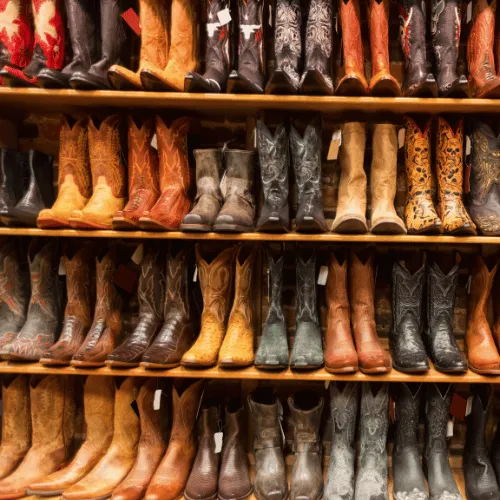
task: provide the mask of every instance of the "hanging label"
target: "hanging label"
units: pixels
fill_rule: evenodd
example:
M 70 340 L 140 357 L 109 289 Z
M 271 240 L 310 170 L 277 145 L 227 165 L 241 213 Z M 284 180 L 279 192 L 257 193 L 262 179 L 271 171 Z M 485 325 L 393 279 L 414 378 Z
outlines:
M 468 2 L 466 13 L 466 22 L 467 24 L 471 22 L 472 18 L 472 0 Z
M 447 438 L 449 438 L 453 437 L 454 427 L 454 422 L 455 418 L 453 417 L 448 421 L 447 428 Z
M 255 128 L 253 133 L 254 137 L 254 149 L 257 149 L 257 129 Z
M 471 284 L 471 275 L 468 276 L 467 287 L 467 293 L 470 294 Z
M 323 286 L 325 286 L 327 281 L 328 275 L 328 267 L 326 266 L 321 266 L 318 275 L 317 284 Z
M 469 396 L 467 400 L 465 415 L 467 417 L 472 411 L 473 396 Z
M 272 11 L 272 6 L 270 2 L 269 4 L 269 12 L 268 23 L 271 28 L 272 26 L 272 18 L 273 20 Z
M 223 432 L 216 432 L 215 434 L 214 432 L 215 449 L 215 453 L 217 454 L 221 452 L 223 443 Z
M 61 257 L 59 264 L 59 268 L 58 273 L 61 277 L 62 276 L 66 275 L 66 270 L 65 261 L 64 257 Z
M 281 432 L 282 438 L 282 448 L 286 442 L 285 435 L 282 424 L 283 416 L 283 408 L 281 403 L 282 402 L 278 400 L 278 408 L 279 420 L 279 424 Z
M 337 35 L 339 33 L 338 26 L 338 15 L 336 12 L 335 17 L 335 31 Z
M 466 150 L 465 152 L 466 156 L 470 156 L 471 152 L 471 139 L 469 135 L 466 135 Z
M 151 147 L 152 147 L 157 150 L 158 149 L 157 144 L 157 137 L 156 133 L 155 133 L 152 138 L 151 143 Z
M 144 245 L 141 243 L 136 249 L 133 254 L 131 258 L 131 260 L 136 264 L 140 266 L 142 262 L 144 257 Z
M 330 382 L 330 380 L 326 380 L 325 383 L 325 390 L 328 390 Z
M 197 282 L 198 270 L 196 265 L 195 268 L 193 276 L 193 282 Z
M 392 396 L 390 396 L 389 406 L 389 410 L 391 421 L 394 423 L 396 420 L 396 415 L 395 410 L 396 404 L 394 400 L 393 401 Z
M 224 26 L 231 22 L 232 19 L 230 13 L 229 8 L 225 8 L 216 13 L 220 23 L 220 26 Z
M 128 10 L 121 14 L 121 16 L 128 26 L 139 36 L 141 35 L 141 30 L 140 21 L 139 17 L 133 8 L 129 8 Z
M 465 417 L 466 412 L 467 400 L 458 393 L 454 393 L 452 399 L 450 406 L 450 414 L 455 418 L 461 421 L 463 421 Z
M 156 411 L 160 409 L 161 399 L 161 395 L 162 391 L 160 389 L 156 389 L 154 394 L 153 409 L 154 410 Z
M 328 152 L 327 159 L 328 161 L 336 160 L 338 157 L 340 147 L 342 143 L 342 138 L 341 129 L 339 128 L 333 132 Z
M 400 128 L 398 132 L 398 148 L 400 149 L 404 146 L 405 140 L 405 128 Z
M 271 285 L 270 280 L 270 270 L 268 267 L 267 272 L 267 300 L 269 303 L 270 299 L 270 289 Z

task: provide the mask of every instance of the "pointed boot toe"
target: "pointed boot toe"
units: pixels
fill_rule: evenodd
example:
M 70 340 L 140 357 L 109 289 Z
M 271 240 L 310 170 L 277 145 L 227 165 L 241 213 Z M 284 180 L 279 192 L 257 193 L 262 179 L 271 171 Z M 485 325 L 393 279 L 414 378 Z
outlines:
M 199 214 L 194 213 L 190 213 L 185 216 L 180 226 L 181 231 L 206 232 L 210 232 L 212 229 L 212 225 Z
M 221 93 L 222 89 L 218 82 L 212 79 L 209 79 L 199 73 L 191 72 L 186 75 L 184 85 L 184 91 L 194 93 Z
M 269 80 L 266 86 L 265 92 L 266 94 L 285 95 L 292 95 L 297 94 L 298 90 L 298 81 L 291 77 L 285 69 L 276 69 Z
M 341 234 L 364 234 L 368 232 L 368 228 L 365 216 L 354 214 L 346 214 L 338 219 L 336 218 L 332 224 L 331 231 Z
M 409 354 L 410 355 L 398 357 L 397 362 L 393 357 L 393 367 L 398 371 L 405 373 L 420 373 L 427 372 L 430 368 L 428 360 L 418 356 Z
M 406 234 L 407 232 L 406 228 L 403 221 L 398 217 L 379 217 L 375 219 L 372 217 L 370 232 L 373 234 Z
M 119 65 L 114 65 L 107 71 L 107 77 L 110 84 L 114 89 L 127 91 L 140 90 L 143 88 L 141 80 L 139 74 Z
M 355 352 L 347 353 L 342 353 L 342 346 L 338 347 L 339 352 L 334 355 L 325 355 L 325 369 L 330 373 L 353 373 L 358 371 L 359 367 L 359 362 L 357 354 Z

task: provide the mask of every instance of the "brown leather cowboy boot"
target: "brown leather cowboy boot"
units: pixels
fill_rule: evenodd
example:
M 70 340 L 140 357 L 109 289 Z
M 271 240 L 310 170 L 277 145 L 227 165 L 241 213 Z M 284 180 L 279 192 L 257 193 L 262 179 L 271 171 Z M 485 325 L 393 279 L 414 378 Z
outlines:
M 204 381 L 200 380 L 192 383 L 180 396 L 175 386 L 172 391 L 173 412 L 173 421 L 168 448 L 146 491 L 145 500 L 173 500 L 179 498 L 183 493 L 196 453 L 196 435 L 195 428 L 197 414 L 204 387 Z
M 115 393 L 113 435 L 111 443 L 104 455 L 90 473 L 78 482 L 64 491 L 62 499 L 71 500 L 95 500 L 109 497 L 118 484 L 124 479 L 131 469 L 137 456 L 137 450 L 140 434 L 139 418 L 132 407 L 132 403 L 136 401 L 138 390 L 138 382 L 136 378 L 128 377 L 118 386 L 115 379 L 116 388 Z
M 156 126 L 159 160 L 159 167 L 160 197 L 150 211 L 145 211 L 139 220 L 140 227 L 144 229 L 157 230 L 178 230 L 184 216 L 189 212 L 191 203 L 188 194 L 191 183 L 187 152 L 187 134 L 190 123 L 190 118 L 178 118 L 168 127 L 158 115 L 156 121 Z
M 2 381 L 2 402 L 3 406 L 2 429 L 2 438 L 0 446 L 0 479 L 3 479 L 13 472 L 26 455 L 31 446 L 32 434 L 29 393 L 29 377 L 26 375 L 20 375 L 16 376 L 11 375 L 5 377 Z
M 201 330 L 195 343 L 182 357 L 181 364 L 185 366 L 212 366 L 216 364 L 218 356 L 226 331 L 226 321 L 229 310 L 232 285 L 233 267 L 236 250 L 236 246 L 232 246 L 224 250 L 209 263 L 201 256 L 199 244 L 196 244 L 196 259 L 201 289 L 203 296 L 203 311 L 201 321 Z
M 62 115 L 60 133 L 59 165 L 58 182 L 58 196 L 53 206 L 40 212 L 37 219 L 37 227 L 42 228 L 70 228 L 69 219 L 74 210 L 82 210 L 88 202 L 92 194 L 92 188 L 89 161 L 87 120 L 83 119 L 76 121 Z
M 141 30 L 141 41 L 139 69 L 135 72 L 116 64 L 109 68 L 107 75 L 109 81 L 114 88 L 118 90 L 134 90 L 143 88 L 140 75 L 141 71 L 146 67 L 152 68 L 158 71 L 166 67 L 168 59 L 169 37 L 169 33 L 168 18 L 169 2 L 163 2 L 159 0 L 140 0 L 139 5 L 139 19 Z
M 133 117 L 128 116 L 128 123 L 128 202 L 124 209 L 117 212 L 113 219 L 113 229 L 137 229 L 139 225 L 139 220 L 145 211 L 149 211 L 153 207 L 159 196 L 158 163 L 158 156 L 156 150 L 150 145 L 155 133 L 154 122 L 152 118 L 148 119 L 141 123 L 137 124 Z
M 27 495 L 51 496 L 60 495 L 66 490 L 89 473 L 104 455 L 110 446 L 113 434 L 113 422 L 115 386 L 113 377 L 88 376 L 85 382 L 83 395 L 86 432 L 86 438 L 74 457 L 67 466 L 36 482 L 29 484 Z
M 125 206 L 126 188 L 125 169 L 121 159 L 120 146 L 120 116 L 113 115 L 108 117 L 97 126 L 94 122 L 94 118 L 89 120 L 88 130 L 90 165 L 92 180 L 93 193 L 90 199 L 83 209 L 73 211 L 69 219 L 70 226 L 79 229 L 111 229 L 113 216 Z

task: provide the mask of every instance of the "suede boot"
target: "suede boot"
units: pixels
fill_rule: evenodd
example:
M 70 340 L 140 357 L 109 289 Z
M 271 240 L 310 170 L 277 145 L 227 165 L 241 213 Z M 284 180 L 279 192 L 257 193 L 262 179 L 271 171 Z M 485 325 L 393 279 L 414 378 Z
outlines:
M 25 183 L 26 171 L 28 166 L 27 157 L 27 153 L 19 153 L 13 149 L 1 148 L 0 151 L 0 221 L 6 225 L 10 225 L 15 220 L 11 220 L 9 216 L 9 211 L 20 201 L 24 194 L 26 189 Z

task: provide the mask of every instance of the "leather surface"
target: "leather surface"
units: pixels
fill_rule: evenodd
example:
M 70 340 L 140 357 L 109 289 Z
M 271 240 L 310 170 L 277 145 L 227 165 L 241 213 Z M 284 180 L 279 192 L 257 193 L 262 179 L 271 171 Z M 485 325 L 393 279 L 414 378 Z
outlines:
M 23 68 L 29 63 L 33 45 L 33 35 L 29 15 L 29 4 L 20 0 L 12 0 L 4 4 L 0 13 L 7 29 L 3 30 L 0 36 L 0 66 L 10 65 Z
M 4 216 L 8 215 L 8 210 L 16 205 L 22 197 L 25 191 L 24 180 L 25 175 L 24 171 L 26 162 L 22 160 L 26 159 L 26 154 L 20 153 L 13 149 L 1 148 L 0 151 L 0 215 Z

